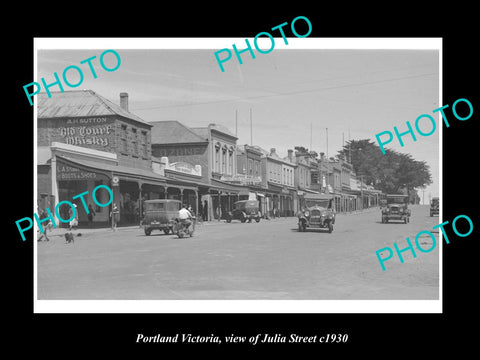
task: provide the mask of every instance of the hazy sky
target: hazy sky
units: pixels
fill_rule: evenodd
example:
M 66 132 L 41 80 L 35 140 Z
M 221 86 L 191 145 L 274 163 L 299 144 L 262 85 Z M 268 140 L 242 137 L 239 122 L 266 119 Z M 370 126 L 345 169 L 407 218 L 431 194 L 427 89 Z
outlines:
M 250 144 L 250 108 L 252 112 L 253 144 L 268 150 L 275 147 L 279 156 L 287 156 L 287 150 L 299 145 L 321 152 L 333 157 L 342 146 L 342 139 L 375 139 L 375 134 L 398 127 L 400 131 L 407 129 L 405 122 L 410 121 L 413 127 L 417 117 L 422 114 L 431 114 L 437 120 L 437 131 L 429 137 L 417 136 L 416 143 L 409 137 L 404 137 L 405 146 L 401 148 L 397 140 L 386 146 L 411 155 L 416 159 L 426 161 L 431 169 L 434 183 L 425 190 L 425 199 L 439 194 L 439 170 L 438 145 L 439 137 L 438 114 L 432 114 L 432 110 L 439 107 L 439 52 L 435 50 L 359 50 L 289 49 L 285 47 L 266 54 L 257 54 L 253 60 L 248 53 L 242 54 L 243 64 L 239 64 L 234 55 L 224 64 L 225 72 L 221 72 L 213 54 L 216 49 L 179 50 L 163 49 L 141 50 L 115 49 L 121 56 L 121 66 L 115 72 L 104 72 L 97 61 L 103 50 L 95 49 L 69 50 L 38 50 L 37 82 L 42 78 L 53 81 L 53 72 L 62 73 L 64 68 L 70 65 L 77 65 L 84 69 L 84 82 L 76 89 L 65 87 L 65 90 L 90 89 L 118 104 L 120 91 L 129 93 L 129 110 L 147 121 L 177 120 L 188 126 L 206 126 L 210 123 L 222 124 L 235 133 L 237 112 L 238 144 Z M 78 64 L 83 60 L 97 54 L 97 59 L 94 63 L 98 78 L 94 80 L 86 65 Z M 431 124 L 421 122 L 420 127 L 425 132 L 429 132 Z M 69 80 L 75 84 L 75 71 L 70 71 Z M 328 128 L 328 151 L 326 140 L 326 128 Z M 228 41 L 224 47 L 231 47 Z M 237 48 L 244 48 L 240 42 Z M 105 57 L 106 61 L 114 57 Z

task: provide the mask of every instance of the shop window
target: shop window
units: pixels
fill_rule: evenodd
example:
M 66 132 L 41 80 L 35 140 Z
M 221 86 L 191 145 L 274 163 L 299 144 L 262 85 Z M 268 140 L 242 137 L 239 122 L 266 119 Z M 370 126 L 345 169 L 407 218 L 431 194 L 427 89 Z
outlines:
M 104 204 L 108 202 L 110 194 L 105 191 L 97 191 L 96 194 L 97 200 L 100 204 Z M 92 197 L 92 202 L 95 207 L 95 213 L 101 213 L 107 211 L 108 207 L 101 207 L 96 204 L 93 200 L 93 198 Z M 94 183 L 95 184 L 94 188 L 104 184 L 104 180 L 95 180 Z

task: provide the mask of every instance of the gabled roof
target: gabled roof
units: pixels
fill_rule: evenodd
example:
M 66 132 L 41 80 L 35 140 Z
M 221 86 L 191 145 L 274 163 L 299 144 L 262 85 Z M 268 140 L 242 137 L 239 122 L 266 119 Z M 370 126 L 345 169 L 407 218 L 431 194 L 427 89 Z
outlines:
M 55 118 L 78 117 L 104 116 L 113 115 L 118 115 L 147 125 L 150 124 L 137 116 L 123 109 L 118 105 L 110 101 L 91 90 L 76 90 L 72 91 L 52 91 L 50 99 L 46 93 L 41 93 L 37 95 L 37 101 L 38 107 L 37 112 L 38 118 Z
M 177 121 L 174 120 L 170 121 L 162 121 L 150 122 L 153 127 L 151 131 L 151 144 L 177 144 L 200 143 L 204 143 L 208 142 L 207 138 L 200 136 L 195 132 L 189 128 Z

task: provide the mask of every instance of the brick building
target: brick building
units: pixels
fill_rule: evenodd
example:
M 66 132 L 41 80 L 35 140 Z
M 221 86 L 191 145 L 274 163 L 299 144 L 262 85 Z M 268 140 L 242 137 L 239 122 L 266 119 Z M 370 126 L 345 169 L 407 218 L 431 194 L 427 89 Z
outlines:
M 174 198 L 183 199 L 183 189 L 188 188 L 192 196 L 196 195 L 197 187 L 191 180 L 175 178 L 174 174 L 181 172 L 170 166 L 170 177 L 165 176 L 165 169 L 154 171 L 151 149 L 151 125 L 128 111 L 128 94 L 120 93 L 120 106 L 89 90 L 76 91 L 52 92 L 51 99 L 44 94 L 38 94 L 37 133 L 37 193 L 39 207 L 53 209 L 58 202 L 66 200 L 76 204 L 79 215 L 79 224 L 88 224 L 88 218 L 80 199 L 71 200 L 75 196 L 88 190 L 86 202 L 94 206 L 95 216 L 91 226 L 106 226 L 110 220 L 110 209 L 96 206 L 91 196 L 92 190 L 102 183 L 112 188 L 115 202 L 120 210 L 120 225 L 139 224 L 142 213 L 143 200 L 151 198 Z M 60 208 L 61 218 L 67 219 L 68 204 Z

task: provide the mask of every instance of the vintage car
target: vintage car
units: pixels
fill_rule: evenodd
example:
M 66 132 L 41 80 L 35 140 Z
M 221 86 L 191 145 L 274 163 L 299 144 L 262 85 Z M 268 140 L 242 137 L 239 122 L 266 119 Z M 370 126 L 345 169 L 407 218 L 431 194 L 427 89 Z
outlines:
M 403 221 L 405 224 L 409 222 L 409 219 L 411 215 L 411 212 L 408 208 L 408 195 L 394 194 L 387 194 L 387 203 L 386 207 L 382 208 L 381 215 L 381 219 L 382 223 L 387 223 L 391 220 L 396 220 Z
M 439 199 L 438 197 L 434 197 L 431 199 L 430 208 L 430 216 L 432 217 L 435 215 L 439 215 Z
M 173 233 L 173 229 L 180 209 L 182 204 L 181 201 L 172 199 L 157 199 L 153 200 L 145 200 L 144 205 L 144 216 L 142 220 L 142 225 L 144 229 L 145 235 L 149 236 L 153 230 L 163 230 L 165 234 Z
M 256 222 L 260 222 L 261 214 L 259 210 L 259 201 L 255 200 L 242 200 L 234 203 L 234 209 L 226 214 L 226 220 L 229 224 L 233 220 L 239 220 L 243 223 L 247 221 L 251 222 L 253 218 Z
M 332 207 L 333 202 L 333 198 L 331 195 L 319 194 L 305 194 L 301 199 L 301 211 L 297 212 L 298 222 L 298 232 L 304 232 L 308 228 L 313 228 L 328 229 L 329 234 L 333 231 L 333 225 L 335 222 L 335 213 Z

